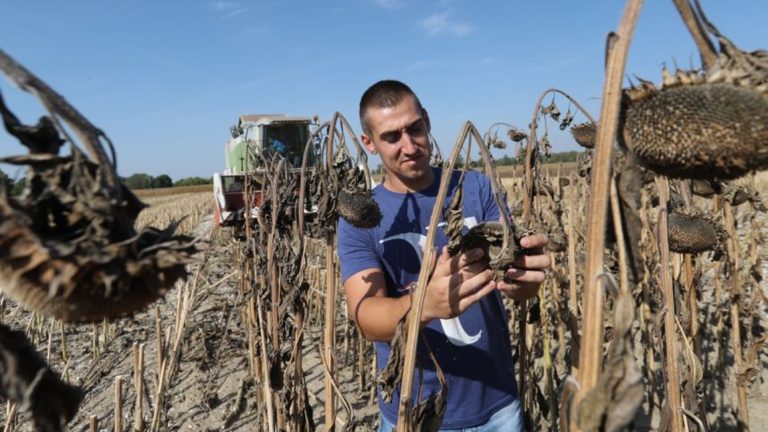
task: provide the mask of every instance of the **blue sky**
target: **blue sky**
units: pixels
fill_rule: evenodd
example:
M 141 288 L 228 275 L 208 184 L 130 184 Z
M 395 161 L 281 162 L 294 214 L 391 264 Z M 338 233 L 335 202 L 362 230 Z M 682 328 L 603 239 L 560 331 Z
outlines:
M 110 137 L 116 145 L 120 175 L 144 172 L 151 175 L 168 174 L 174 179 L 190 176 L 207 176 L 224 168 L 223 146 L 239 113 L 283 112 L 292 115 L 318 115 L 323 121 L 339 110 L 360 133 L 356 107 L 362 92 L 378 79 L 393 78 L 407 82 L 419 95 L 432 120 L 434 134 L 445 153 L 449 152 L 464 121 L 471 120 L 483 132 L 494 122 L 509 122 L 523 128 L 528 124 L 535 101 L 542 91 L 553 86 L 568 92 L 598 116 L 602 90 L 605 34 L 618 26 L 624 1 L 383 0 L 289 1 L 3 0 L 0 4 L 0 47 L 50 84 Z M 659 82 L 661 66 L 699 64 L 695 48 L 670 0 L 646 0 L 630 53 L 627 73 Z M 768 9 L 764 0 L 702 0 L 709 18 L 742 49 L 768 48 Z M 33 123 L 42 112 L 37 103 L 2 79 L 0 87 L 10 106 L 24 120 Z M 24 149 L 6 134 L 0 132 L 0 155 L 19 154 Z M 577 149 L 564 135 L 552 139 L 556 152 Z M 12 176 L 19 172 L 3 167 Z

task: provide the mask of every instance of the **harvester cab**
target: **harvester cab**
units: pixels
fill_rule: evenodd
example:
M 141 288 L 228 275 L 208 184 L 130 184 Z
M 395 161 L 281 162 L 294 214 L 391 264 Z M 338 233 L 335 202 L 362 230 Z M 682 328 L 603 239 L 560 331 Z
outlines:
M 276 153 L 285 158 L 291 169 L 297 172 L 301 169 L 304 150 L 308 141 L 312 119 L 308 117 L 292 117 L 281 114 L 240 115 L 237 125 L 230 127 L 231 137 L 225 147 L 226 167 L 225 172 L 213 174 L 214 210 L 214 219 L 219 226 L 239 226 L 244 222 L 246 208 L 251 212 L 251 216 L 255 216 L 264 200 L 259 185 L 264 184 L 260 179 L 266 174 L 263 167 L 255 165 L 257 160 L 270 160 Z M 252 177 L 251 183 L 256 185 L 255 190 L 248 194 L 250 202 L 246 206 L 244 190 L 246 174 Z

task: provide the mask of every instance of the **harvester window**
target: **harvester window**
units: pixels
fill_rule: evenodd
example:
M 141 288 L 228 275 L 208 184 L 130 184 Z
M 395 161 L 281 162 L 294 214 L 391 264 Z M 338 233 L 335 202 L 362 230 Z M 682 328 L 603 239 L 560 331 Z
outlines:
M 223 180 L 223 184 L 225 192 L 242 192 L 243 188 L 242 177 L 226 177 L 226 176 L 222 178 Z
M 266 131 L 266 150 L 271 153 L 275 153 L 279 154 L 287 159 L 291 166 L 297 168 L 301 166 L 304 147 L 308 137 L 308 129 L 307 125 L 301 124 L 288 124 L 290 125 L 269 126 Z

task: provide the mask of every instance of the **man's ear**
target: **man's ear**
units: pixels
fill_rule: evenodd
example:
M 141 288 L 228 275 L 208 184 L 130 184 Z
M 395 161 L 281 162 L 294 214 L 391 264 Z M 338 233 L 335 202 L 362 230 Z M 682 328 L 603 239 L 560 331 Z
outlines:
M 375 145 L 365 133 L 362 133 L 360 137 L 363 144 L 366 148 L 371 154 L 376 154 L 376 152 Z

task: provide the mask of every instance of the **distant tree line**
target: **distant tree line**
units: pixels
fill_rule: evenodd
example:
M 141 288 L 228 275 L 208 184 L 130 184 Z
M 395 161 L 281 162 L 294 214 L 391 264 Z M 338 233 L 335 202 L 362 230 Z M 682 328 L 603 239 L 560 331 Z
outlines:
M 184 186 L 192 186 L 212 183 L 212 178 L 192 177 L 187 177 L 174 181 L 167 174 L 162 174 L 155 177 L 145 173 L 136 173 L 121 179 L 124 185 L 131 189 L 141 189 L 164 188 Z
M 583 152 L 577 151 L 568 151 L 553 153 L 548 157 L 544 156 L 541 159 L 543 163 L 559 163 L 576 162 L 578 155 Z M 505 154 L 503 157 L 493 159 L 496 165 L 501 166 L 521 164 L 522 160 Z M 382 166 L 380 163 L 372 172 L 373 175 L 381 175 Z M 471 167 L 475 167 L 482 166 L 482 160 L 473 160 L 470 164 Z M 463 165 L 463 155 L 460 154 L 457 159 L 456 166 L 459 167 Z
M 4 188 L 6 192 L 10 195 L 16 195 L 20 194 L 24 187 L 26 183 L 26 179 L 22 178 L 17 181 L 10 177 L 4 172 L 0 169 L 0 188 Z
M 121 177 L 121 181 L 130 189 L 140 189 L 163 188 L 182 186 L 192 186 L 212 183 L 212 178 L 192 177 L 182 178 L 174 182 L 169 175 L 163 174 L 154 177 L 144 173 L 137 173 L 126 177 Z M 16 180 L 10 177 L 0 169 L 0 187 L 4 187 L 7 192 L 11 195 L 17 195 L 21 193 L 26 183 L 26 178 L 22 177 Z

